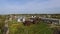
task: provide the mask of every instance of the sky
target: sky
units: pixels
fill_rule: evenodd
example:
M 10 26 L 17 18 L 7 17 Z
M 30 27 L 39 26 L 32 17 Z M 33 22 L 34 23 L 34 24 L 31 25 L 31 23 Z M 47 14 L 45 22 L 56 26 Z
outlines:
M 0 0 L 0 14 L 60 14 L 60 0 Z

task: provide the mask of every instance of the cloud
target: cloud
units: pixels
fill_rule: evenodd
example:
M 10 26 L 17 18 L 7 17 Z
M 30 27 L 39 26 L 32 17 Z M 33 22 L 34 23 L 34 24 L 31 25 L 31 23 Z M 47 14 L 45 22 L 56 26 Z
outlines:
M 9 14 L 14 13 L 37 13 L 41 14 L 46 13 L 47 14 L 48 13 L 52 14 L 50 13 L 60 13 L 60 1 L 59 3 L 60 0 L 11 0 L 7 1 L 9 0 L 3 0 L 5 1 L 0 0 L 0 5 L 1 3 L 0 8 L 0 14 L 5 14 L 9 13 L 7 14 L 11 13 Z

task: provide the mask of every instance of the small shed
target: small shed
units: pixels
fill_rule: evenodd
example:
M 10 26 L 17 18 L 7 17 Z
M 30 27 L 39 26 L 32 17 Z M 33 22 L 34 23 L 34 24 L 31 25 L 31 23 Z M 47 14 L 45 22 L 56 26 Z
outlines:
M 22 21 L 22 17 L 18 17 L 17 20 L 17 22 L 21 22 Z
M 17 22 L 25 22 L 25 17 L 18 17 L 17 20 Z
M 32 18 L 35 18 L 37 16 L 32 16 Z

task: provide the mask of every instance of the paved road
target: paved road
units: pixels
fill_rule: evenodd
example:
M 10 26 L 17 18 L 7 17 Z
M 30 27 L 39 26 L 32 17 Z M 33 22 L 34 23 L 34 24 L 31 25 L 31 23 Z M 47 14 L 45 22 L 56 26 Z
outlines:
M 8 34 L 9 32 L 8 24 L 8 20 L 5 20 L 4 30 L 3 34 Z

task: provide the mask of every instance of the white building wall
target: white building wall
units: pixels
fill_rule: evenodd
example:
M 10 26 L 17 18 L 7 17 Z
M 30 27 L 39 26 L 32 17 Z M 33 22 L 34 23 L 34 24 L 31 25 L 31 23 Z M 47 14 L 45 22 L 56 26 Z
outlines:
M 59 25 L 60 23 L 60 18 L 59 20 Z
M 24 18 L 23 16 L 22 21 L 25 22 L 25 17 Z

